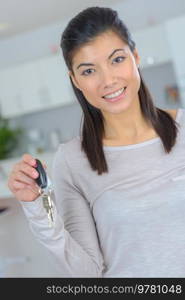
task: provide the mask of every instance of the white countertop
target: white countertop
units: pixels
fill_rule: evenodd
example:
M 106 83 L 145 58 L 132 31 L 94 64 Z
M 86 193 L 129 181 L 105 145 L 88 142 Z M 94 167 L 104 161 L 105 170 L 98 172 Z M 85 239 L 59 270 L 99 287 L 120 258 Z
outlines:
M 21 160 L 21 157 L 16 157 L 18 158 L 13 158 L 4 160 L 0 160 L 0 199 L 9 198 L 13 196 L 13 195 L 9 189 L 7 183 L 9 175 L 12 169 L 14 164 Z M 36 155 L 38 156 L 36 157 L 47 165 L 47 171 L 49 176 L 51 177 L 51 171 L 52 163 L 55 152 L 45 152 L 41 154 Z

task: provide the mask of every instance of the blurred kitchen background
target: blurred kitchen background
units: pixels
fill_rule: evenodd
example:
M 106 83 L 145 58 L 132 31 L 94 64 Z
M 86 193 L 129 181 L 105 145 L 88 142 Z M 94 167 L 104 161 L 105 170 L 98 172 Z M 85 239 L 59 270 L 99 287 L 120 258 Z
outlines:
M 79 134 L 82 113 L 79 105 L 73 94 L 66 68 L 59 45 L 61 34 L 68 21 L 81 10 L 87 7 L 96 5 L 110 7 L 118 11 L 119 15 L 129 28 L 135 41 L 141 57 L 140 69 L 158 107 L 172 109 L 185 106 L 185 39 L 183 38 L 185 29 L 185 0 L 109 0 L 105 1 L 81 0 L 34 0 L 30 1 L 22 0 L 0 0 L 0 239 L 0 277 L 45 277 L 60 276 L 52 262 L 52 258 L 42 246 L 33 237 L 19 203 L 13 197 L 7 186 L 7 178 L 14 163 L 20 160 L 23 153 L 28 152 L 46 162 L 50 175 L 53 156 L 59 144 L 67 141 Z

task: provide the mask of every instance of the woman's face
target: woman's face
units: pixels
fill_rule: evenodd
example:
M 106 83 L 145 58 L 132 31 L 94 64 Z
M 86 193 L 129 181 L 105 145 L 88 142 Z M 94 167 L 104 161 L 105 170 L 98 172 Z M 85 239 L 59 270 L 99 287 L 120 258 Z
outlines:
M 140 85 L 140 78 L 138 70 L 139 58 L 138 54 L 136 50 L 132 53 L 129 47 L 118 35 L 111 31 L 102 34 L 76 51 L 73 57 L 72 68 L 74 74 L 69 73 L 74 84 L 77 88 L 81 90 L 88 102 L 97 108 L 101 110 L 103 114 L 110 113 L 120 113 L 125 110 L 135 102 L 138 100 L 138 92 Z

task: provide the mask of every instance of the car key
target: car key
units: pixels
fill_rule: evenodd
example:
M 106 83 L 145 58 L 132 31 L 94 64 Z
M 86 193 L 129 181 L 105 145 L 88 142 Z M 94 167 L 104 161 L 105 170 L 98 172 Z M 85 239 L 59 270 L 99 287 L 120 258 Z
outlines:
M 37 164 L 35 168 L 39 174 L 39 175 L 35 180 L 41 190 L 40 194 L 41 194 L 43 202 L 43 205 L 46 210 L 50 227 L 52 227 L 53 223 L 53 202 L 51 198 L 52 186 L 51 182 L 48 176 L 45 171 L 45 170 L 40 161 L 41 160 L 36 159 L 36 162 Z

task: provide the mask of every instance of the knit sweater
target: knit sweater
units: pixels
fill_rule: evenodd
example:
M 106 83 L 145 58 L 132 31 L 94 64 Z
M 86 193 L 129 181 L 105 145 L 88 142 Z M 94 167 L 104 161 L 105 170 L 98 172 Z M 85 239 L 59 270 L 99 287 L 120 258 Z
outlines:
M 81 143 L 79 135 L 68 142 L 60 144 L 53 160 L 52 179 L 54 186 L 54 228 L 49 228 L 46 212 L 43 208 L 41 197 L 32 202 L 20 202 L 27 217 L 32 231 L 36 237 L 52 254 L 62 277 L 185 277 L 185 109 L 179 108 L 177 113 L 176 120 L 180 125 L 176 143 L 169 154 L 165 152 L 161 139 L 157 137 L 137 144 L 122 146 L 107 146 L 103 147 L 108 166 L 109 172 L 99 175 L 91 168 L 85 153 L 80 149 Z

